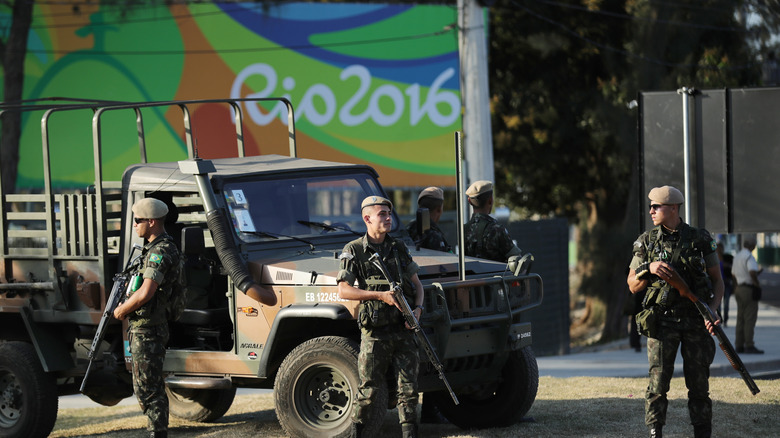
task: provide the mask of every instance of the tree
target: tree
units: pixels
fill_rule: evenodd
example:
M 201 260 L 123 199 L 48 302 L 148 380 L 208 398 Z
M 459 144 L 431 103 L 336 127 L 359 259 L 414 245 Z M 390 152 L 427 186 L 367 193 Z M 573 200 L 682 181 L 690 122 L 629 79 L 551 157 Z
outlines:
M 535 1 L 498 1 L 491 10 L 490 61 L 493 122 L 496 162 L 503 164 L 496 169 L 497 191 L 506 194 L 506 202 L 528 213 L 563 216 L 576 225 L 578 294 L 585 299 L 587 311 L 579 323 L 600 329 L 602 341 L 620 337 L 625 329 L 620 326 L 623 306 L 628 294 L 625 279 L 639 220 L 631 214 L 636 204 L 637 156 L 636 113 L 627 106 L 640 90 L 674 90 L 682 86 L 705 88 L 755 85 L 757 69 L 746 41 L 745 29 L 735 18 L 741 2 L 683 2 L 601 0 L 577 2 Z
M 26 0 L 16 0 L 12 2 L 2 2 L 2 5 L 11 9 L 11 22 L 6 39 L 0 39 L 0 53 L 2 57 L 3 79 L 3 101 L 7 103 L 21 102 L 22 98 L 24 75 L 24 66 L 27 49 L 27 42 L 32 18 L 33 2 Z M 3 191 L 7 193 L 14 192 L 17 174 L 17 166 L 19 158 L 19 142 L 21 135 L 21 113 L 13 111 L 6 111 L 2 117 L 2 131 L 0 139 L 0 169 Z

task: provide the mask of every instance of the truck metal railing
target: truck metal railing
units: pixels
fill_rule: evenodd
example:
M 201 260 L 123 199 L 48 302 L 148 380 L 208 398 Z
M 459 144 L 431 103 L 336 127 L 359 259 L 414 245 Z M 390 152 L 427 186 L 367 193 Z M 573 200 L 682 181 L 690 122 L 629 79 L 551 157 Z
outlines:
M 122 187 L 112 181 L 104 181 L 103 177 L 101 117 L 107 112 L 117 110 L 132 110 L 135 115 L 140 163 L 147 163 L 147 151 L 143 115 L 143 109 L 177 106 L 182 110 L 185 141 L 189 159 L 197 158 L 197 151 L 193 141 L 193 126 L 190 110 L 191 106 L 206 104 L 228 104 L 232 109 L 236 131 L 237 157 L 243 157 L 245 153 L 242 115 L 240 103 L 280 101 L 288 108 L 288 142 L 291 156 L 297 156 L 293 107 L 287 99 L 277 98 L 209 99 L 164 101 L 136 103 L 85 99 L 49 98 L 0 105 L 0 114 L 11 111 L 44 111 L 41 120 L 43 176 L 44 181 L 43 194 L 33 195 L 20 195 L 6 194 L 0 182 L 0 202 L 7 203 L 31 202 L 44 204 L 42 208 L 37 207 L 31 212 L 11 212 L 11 208 L 4 208 L 0 218 L 0 255 L 4 258 L 6 275 L 10 274 L 12 259 L 48 259 L 49 279 L 59 279 L 60 261 L 68 259 L 93 260 L 99 264 L 100 281 L 108 279 L 112 274 L 108 265 L 108 238 L 119 236 L 121 219 L 121 193 L 109 193 L 104 189 Z M 82 194 L 62 194 L 54 192 L 52 180 L 50 121 L 55 114 L 75 110 L 89 110 L 93 112 L 92 122 L 95 187 L 94 193 Z M 17 223 L 28 221 L 37 222 L 36 229 L 8 229 L 9 221 Z M 15 247 L 9 247 L 9 239 L 20 244 Z M 108 203 L 115 203 L 120 207 L 107 209 Z

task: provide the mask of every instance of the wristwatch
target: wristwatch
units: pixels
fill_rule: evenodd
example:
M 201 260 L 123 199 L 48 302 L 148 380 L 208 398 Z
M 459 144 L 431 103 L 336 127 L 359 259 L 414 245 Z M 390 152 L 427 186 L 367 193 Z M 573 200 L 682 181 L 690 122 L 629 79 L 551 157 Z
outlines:
M 423 311 L 423 313 L 425 309 L 424 306 L 420 305 L 419 305 L 414 309 L 418 308 L 422 310 L 420 311 Z

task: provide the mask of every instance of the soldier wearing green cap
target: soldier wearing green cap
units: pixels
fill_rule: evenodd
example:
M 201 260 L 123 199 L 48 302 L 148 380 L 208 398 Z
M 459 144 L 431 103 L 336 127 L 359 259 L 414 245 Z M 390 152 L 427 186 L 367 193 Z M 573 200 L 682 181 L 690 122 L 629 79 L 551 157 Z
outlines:
M 492 182 L 481 180 L 473 183 L 467 190 L 468 202 L 472 207 L 473 213 L 470 219 L 464 226 L 465 255 L 503 262 L 508 262 L 509 257 L 521 254 L 521 250 L 517 247 L 506 229 L 490 216 L 494 203 Z
M 163 366 L 169 334 L 166 311 L 168 307 L 168 300 L 174 287 L 182 287 L 181 280 L 182 269 L 180 253 L 171 236 L 165 231 L 164 224 L 168 209 L 165 203 L 155 198 L 143 198 L 131 206 L 134 214 L 134 227 L 137 234 L 147 242 L 142 250 L 141 263 L 135 274 L 142 278 L 142 283 L 114 311 L 115 318 L 119 320 L 129 319 L 130 350 L 132 359 L 133 387 L 142 410 L 148 419 L 147 429 L 152 437 L 167 437 L 169 410 L 164 380 Z
M 361 204 L 362 216 L 367 228 L 365 235 L 345 245 L 340 258 L 340 270 L 337 276 L 338 292 L 342 299 L 359 300 L 358 321 L 361 332 L 361 341 L 358 362 L 360 384 L 355 402 L 353 418 L 357 437 L 367 437 L 372 432 L 365 429 L 373 409 L 386 409 L 386 406 L 373 406 L 390 367 L 398 372 L 398 413 L 404 437 L 412 438 L 417 436 L 417 406 L 418 402 L 417 381 L 419 362 L 419 350 L 412 331 L 406 324 L 389 284 L 382 274 L 368 259 L 375 253 L 379 255 L 395 281 L 402 285 L 404 294 L 418 319 L 423 312 L 423 288 L 417 274 L 419 267 L 413 260 L 409 251 L 402 241 L 394 239 L 388 234 L 392 227 L 392 202 L 380 196 L 368 196 Z
M 642 311 L 637 316 L 639 331 L 648 337 L 647 344 L 649 367 L 649 382 L 645 397 L 645 423 L 650 428 L 650 437 L 661 438 L 668 406 L 667 394 L 674 371 L 674 363 L 679 347 L 683 359 L 685 380 L 688 391 L 688 408 L 695 438 L 710 438 L 712 428 L 712 404 L 709 394 L 709 369 L 715 354 L 712 325 L 701 317 L 688 295 L 692 294 L 715 309 L 719 306 L 724 294 L 716 243 L 706 230 L 691 227 L 682 220 L 679 212 L 684 200 L 682 193 L 672 186 L 655 187 L 649 192 L 650 214 L 655 228 L 640 235 L 634 244 L 627 283 L 631 292 L 636 293 L 646 290 Z M 719 318 L 714 324 L 720 324 Z

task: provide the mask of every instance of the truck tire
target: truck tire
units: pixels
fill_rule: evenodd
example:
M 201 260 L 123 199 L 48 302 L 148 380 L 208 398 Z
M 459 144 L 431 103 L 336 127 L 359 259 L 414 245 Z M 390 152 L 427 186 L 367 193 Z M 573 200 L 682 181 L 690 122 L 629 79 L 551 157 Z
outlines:
M 448 392 L 442 391 L 426 394 L 426 403 L 429 395 L 444 417 L 452 423 L 463 429 L 471 429 L 491 427 L 507 427 L 519 421 L 530 409 L 535 399 L 538 388 L 538 368 L 534 353 L 529 345 L 523 349 L 512 352 L 502 370 L 500 381 L 486 386 L 483 390 L 468 394 L 458 395 L 460 404 L 455 406 Z
M 290 436 L 303 438 L 348 437 L 352 435 L 353 425 L 352 421 L 353 403 L 358 393 L 359 379 L 357 365 L 358 347 L 355 341 L 342 337 L 329 336 L 311 339 L 299 345 L 289 353 L 282 363 L 277 375 L 274 388 L 274 394 L 277 416 L 282 427 Z M 388 403 L 387 387 L 382 385 L 372 410 L 369 423 L 364 425 L 366 436 L 376 436 L 383 421 Z
M 39 359 L 32 345 L 24 342 L 0 342 L 0 437 L 47 437 L 52 430 L 57 417 L 58 403 L 57 385 L 54 377 L 44 371 Z
M 230 409 L 236 393 L 236 388 L 220 389 L 189 389 L 181 388 L 171 389 L 166 386 L 166 391 L 169 401 L 169 410 L 171 414 L 177 417 L 191 421 L 205 423 L 212 422 L 222 417 Z

